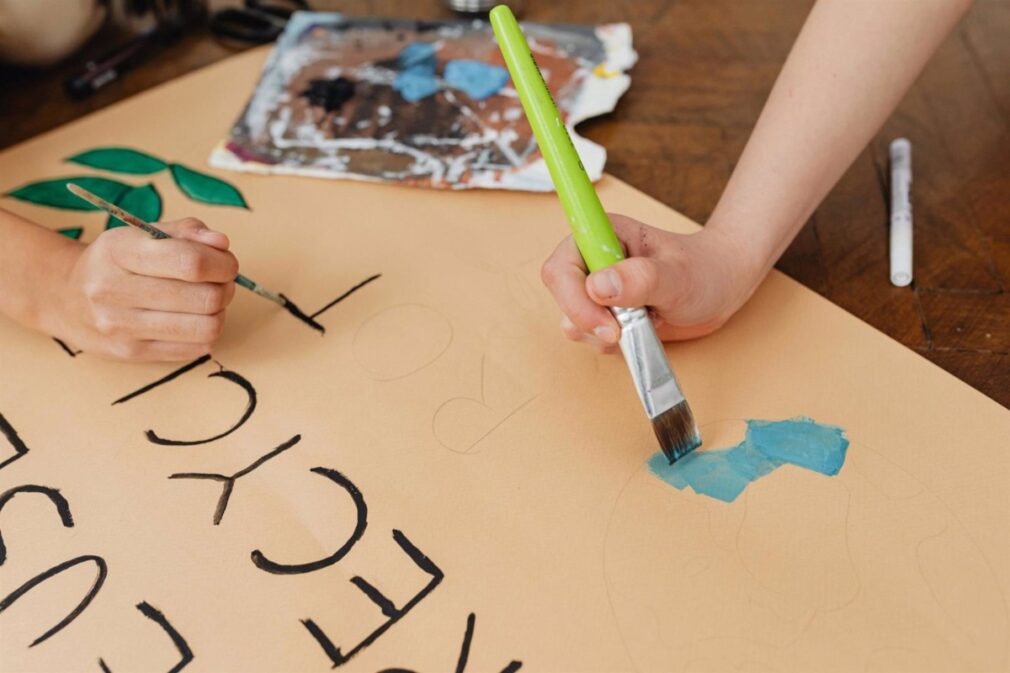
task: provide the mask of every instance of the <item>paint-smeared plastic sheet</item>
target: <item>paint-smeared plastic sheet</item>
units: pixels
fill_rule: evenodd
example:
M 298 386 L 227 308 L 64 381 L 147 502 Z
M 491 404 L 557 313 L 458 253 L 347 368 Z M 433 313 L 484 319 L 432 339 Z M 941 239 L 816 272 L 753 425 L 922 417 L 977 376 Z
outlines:
M 267 61 L 251 97 L 226 140 L 215 147 L 210 162 L 215 167 L 270 174 L 287 174 L 388 182 L 448 189 L 486 188 L 545 191 L 554 189 L 487 21 L 427 21 L 346 18 L 338 14 L 301 12 L 295 14 Z M 596 181 L 603 174 L 606 149 L 578 135 L 573 128 L 579 121 L 612 111 L 630 84 L 629 70 L 636 61 L 630 26 L 623 24 L 592 26 L 523 24 L 531 46 L 589 175 Z

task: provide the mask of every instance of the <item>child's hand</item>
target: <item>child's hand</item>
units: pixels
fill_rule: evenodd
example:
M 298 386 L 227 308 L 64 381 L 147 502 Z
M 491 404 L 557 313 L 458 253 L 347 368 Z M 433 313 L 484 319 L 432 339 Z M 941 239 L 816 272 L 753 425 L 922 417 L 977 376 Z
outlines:
M 173 239 L 153 239 L 137 229 L 125 226 L 105 231 L 92 244 L 74 249 L 77 258 L 70 263 L 69 272 L 55 296 L 57 305 L 50 307 L 49 331 L 86 352 L 128 360 L 186 360 L 208 353 L 222 331 L 225 309 L 233 298 L 238 264 L 235 256 L 228 252 L 229 240 L 224 234 L 210 230 L 201 221 L 191 218 L 157 225 Z
M 562 330 L 569 339 L 585 342 L 604 352 L 615 351 L 621 333 L 617 321 L 605 307 L 614 306 L 630 308 L 648 306 L 660 337 L 665 340 L 690 339 L 708 334 L 722 326 L 755 290 L 764 274 L 759 261 L 750 259 L 740 245 L 717 229 L 705 229 L 690 235 L 669 233 L 620 215 L 610 215 L 613 227 L 629 258 L 611 267 L 587 275 L 586 267 L 572 237 L 565 239 L 542 267 L 542 278 L 562 311 Z

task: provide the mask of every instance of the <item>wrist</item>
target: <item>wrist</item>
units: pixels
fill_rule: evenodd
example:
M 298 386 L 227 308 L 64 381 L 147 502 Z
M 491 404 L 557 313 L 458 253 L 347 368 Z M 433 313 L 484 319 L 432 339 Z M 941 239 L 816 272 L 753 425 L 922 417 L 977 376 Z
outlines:
M 717 257 L 724 264 L 726 276 L 732 279 L 741 298 L 740 304 L 747 299 L 760 284 L 774 263 L 758 241 L 754 241 L 747 233 L 729 226 L 723 226 L 718 220 L 710 219 L 701 233 L 712 241 Z
M 29 291 L 25 293 L 25 303 L 22 309 L 23 314 L 15 317 L 23 324 L 42 332 L 54 336 L 65 336 L 65 322 L 63 318 L 67 311 L 70 298 L 71 277 L 75 266 L 86 245 L 68 239 L 58 245 L 54 245 L 39 259 Z

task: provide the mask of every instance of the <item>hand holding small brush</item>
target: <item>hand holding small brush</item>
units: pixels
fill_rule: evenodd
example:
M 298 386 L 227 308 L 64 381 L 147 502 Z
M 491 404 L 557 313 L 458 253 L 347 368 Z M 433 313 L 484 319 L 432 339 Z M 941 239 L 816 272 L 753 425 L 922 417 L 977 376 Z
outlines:
M 0 309 L 19 322 L 56 337 L 86 352 L 127 360 L 188 360 L 209 352 L 223 330 L 225 309 L 233 298 L 238 264 L 225 235 L 192 218 L 157 225 L 173 237 L 159 241 L 132 227 L 119 227 L 105 231 L 87 246 L 0 209 L 0 266 L 3 270 L 0 297 Z

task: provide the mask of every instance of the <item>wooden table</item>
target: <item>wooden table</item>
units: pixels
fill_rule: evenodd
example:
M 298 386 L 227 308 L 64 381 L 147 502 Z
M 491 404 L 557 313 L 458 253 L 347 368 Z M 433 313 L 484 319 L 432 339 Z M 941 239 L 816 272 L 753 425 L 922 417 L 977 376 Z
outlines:
M 817 211 L 779 263 L 778 268 L 1010 408 L 1010 62 L 1010 1 L 977 0 L 974 8 L 941 48 L 902 105 Z M 579 132 L 609 148 L 608 171 L 698 221 L 704 222 L 716 203 L 812 0 L 622 0 L 563 2 L 527 0 L 523 19 L 547 22 L 630 22 L 640 60 L 633 72 L 633 84 L 613 115 L 584 123 Z M 238 47 L 218 44 L 205 31 L 194 32 L 159 56 L 85 102 L 69 101 L 62 92 L 62 79 L 89 54 L 94 55 L 122 37 L 109 27 L 80 55 L 46 71 L 0 68 L 0 148 L 6 147 L 234 53 Z M 888 281 L 887 234 L 887 146 L 891 138 L 908 136 L 914 145 L 915 283 L 911 288 L 893 288 Z M 439 0 L 313 0 L 314 7 L 352 14 L 435 18 L 452 16 Z

